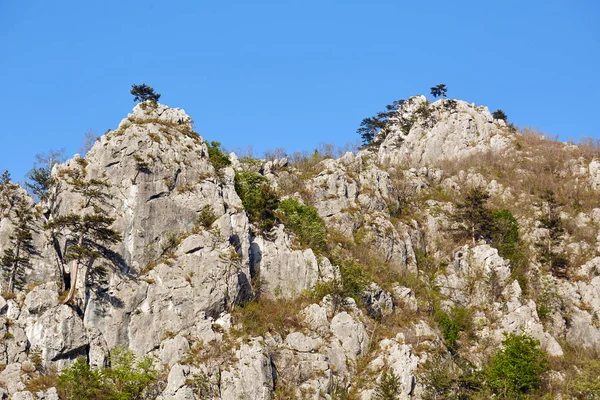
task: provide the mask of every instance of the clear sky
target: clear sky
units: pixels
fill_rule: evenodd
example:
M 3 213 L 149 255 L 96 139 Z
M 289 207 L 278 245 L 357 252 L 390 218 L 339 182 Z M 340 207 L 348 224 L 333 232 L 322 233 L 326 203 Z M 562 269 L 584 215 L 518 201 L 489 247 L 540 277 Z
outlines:
M 79 150 L 86 130 L 101 134 L 117 125 L 135 105 L 129 91 L 133 83 L 146 83 L 162 94 L 161 103 L 183 108 L 195 121 L 196 130 L 207 140 L 220 140 L 227 149 L 245 149 L 251 144 L 257 155 L 270 148 L 285 147 L 289 152 L 313 149 L 321 143 L 343 144 L 357 141 L 356 129 L 363 117 L 371 116 L 393 100 L 428 93 L 431 85 L 446 83 L 449 97 L 503 109 L 517 126 L 531 126 L 567 141 L 585 136 L 600 138 L 598 102 L 600 95 L 600 0 L 441 1 L 325 0 L 286 1 L 120 0 L 0 0 L 0 170 L 8 169 L 18 181 L 33 164 L 35 154 L 63 147 L 69 157 Z

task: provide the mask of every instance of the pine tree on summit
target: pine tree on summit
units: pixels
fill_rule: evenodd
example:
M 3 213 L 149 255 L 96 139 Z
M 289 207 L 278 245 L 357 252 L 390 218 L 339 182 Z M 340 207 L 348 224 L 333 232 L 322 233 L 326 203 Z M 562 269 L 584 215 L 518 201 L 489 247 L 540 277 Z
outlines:
M 404 102 L 404 100 L 397 100 L 386 106 L 386 111 L 378 112 L 375 117 L 364 118 L 361 122 L 360 126 L 357 130 L 357 133 L 362 137 L 363 145 L 367 146 L 376 143 L 375 139 L 380 132 L 384 132 L 389 126 L 391 122 L 391 118 L 397 117 L 398 113 L 398 109 Z
M 439 97 L 443 100 L 446 96 L 447 90 L 448 90 L 445 84 L 439 84 L 431 88 L 431 93 L 434 97 L 435 98 Z
M 149 100 L 153 102 L 157 102 L 161 96 L 160 94 L 156 93 L 153 88 L 144 84 L 137 85 L 133 84 L 130 92 L 134 97 L 134 101 L 139 102 L 144 102 Z

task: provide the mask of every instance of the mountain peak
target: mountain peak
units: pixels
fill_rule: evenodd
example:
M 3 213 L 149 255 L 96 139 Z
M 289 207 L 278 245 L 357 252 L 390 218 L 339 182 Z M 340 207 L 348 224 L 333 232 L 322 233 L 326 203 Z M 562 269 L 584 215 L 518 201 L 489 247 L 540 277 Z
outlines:
M 397 118 L 393 118 L 379 149 L 378 158 L 380 162 L 407 163 L 413 166 L 430 165 L 442 160 L 457 159 L 472 155 L 477 152 L 496 151 L 501 151 L 509 147 L 514 140 L 511 132 L 503 120 L 494 119 L 487 107 L 468 103 L 462 100 L 444 99 L 431 103 L 423 96 L 413 96 L 399 106 Z

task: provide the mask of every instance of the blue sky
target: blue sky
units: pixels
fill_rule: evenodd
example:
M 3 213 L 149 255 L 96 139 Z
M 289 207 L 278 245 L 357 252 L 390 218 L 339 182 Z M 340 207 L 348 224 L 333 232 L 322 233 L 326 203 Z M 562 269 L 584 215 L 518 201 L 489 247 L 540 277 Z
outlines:
M 340 1 L 318 0 L 290 1 L 114 0 L 92 1 L 4 0 L 0 2 L 0 68 L 2 87 L 0 99 L 0 170 L 8 169 L 18 181 L 33 164 L 35 154 L 63 147 L 69 157 L 80 149 L 84 133 L 90 129 L 99 134 L 117 126 L 135 104 L 129 92 L 132 83 L 146 83 L 155 88 L 164 104 L 184 108 L 195 121 L 196 130 L 208 140 L 220 140 L 227 149 L 245 149 L 251 144 L 256 155 L 269 148 L 284 147 L 290 152 L 313 149 L 321 143 L 343 144 L 357 141 L 356 129 L 362 118 L 372 115 L 396 99 L 428 93 L 431 85 L 446 83 L 449 97 L 503 109 L 517 126 L 531 126 L 567 141 L 585 136 L 599 138 L 600 56 L 600 4 L 597 0 L 461 1 Z

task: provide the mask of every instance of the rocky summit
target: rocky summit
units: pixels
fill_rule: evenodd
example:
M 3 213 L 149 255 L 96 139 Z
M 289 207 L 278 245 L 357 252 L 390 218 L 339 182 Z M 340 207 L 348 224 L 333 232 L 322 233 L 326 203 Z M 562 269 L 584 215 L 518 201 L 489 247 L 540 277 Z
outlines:
M 257 159 L 224 153 L 217 142 L 208 142 L 194 131 L 192 119 L 183 111 L 150 101 L 142 102 L 116 128 L 99 137 L 88 153 L 48 167 L 48 176 L 33 197 L 5 174 L 0 183 L 0 287 L 0 399 L 318 399 L 597 398 L 600 394 L 600 241 L 600 152 L 596 143 L 563 144 L 531 131 L 519 131 L 481 106 L 447 98 L 431 103 L 419 95 L 397 105 L 386 124 L 359 151 L 337 154 L 329 148 L 311 153 Z

